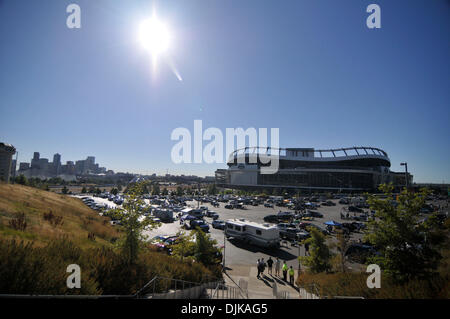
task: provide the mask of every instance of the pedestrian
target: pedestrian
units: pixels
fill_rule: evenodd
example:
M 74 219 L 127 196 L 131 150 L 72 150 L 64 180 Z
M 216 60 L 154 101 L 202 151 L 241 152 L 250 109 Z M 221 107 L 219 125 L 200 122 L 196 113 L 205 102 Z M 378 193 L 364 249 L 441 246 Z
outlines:
M 283 264 L 282 268 L 283 276 L 283 280 L 287 282 L 287 277 L 288 267 L 286 263 L 286 261 L 284 261 Z
M 261 268 L 261 264 L 260 259 L 258 259 L 257 264 L 257 268 L 258 272 L 257 274 L 257 278 L 260 278 Z
M 275 263 L 275 270 L 276 276 L 278 276 L 279 278 L 280 272 L 280 261 L 278 257 L 277 256 Z
M 272 269 L 273 261 L 271 257 L 270 256 L 267 262 L 268 268 L 268 272 L 271 276 L 272 274 Z
M 264 278 L 264 273 L 266 265 L 265 260 L 264 262 L 264 258 L 262 258 L 261 261 L 261 273 L 263 276 Z
M 289 271 L 289 281 L 292 286 L 294 283 L 294 270 L 292 266 L 290 266 Z

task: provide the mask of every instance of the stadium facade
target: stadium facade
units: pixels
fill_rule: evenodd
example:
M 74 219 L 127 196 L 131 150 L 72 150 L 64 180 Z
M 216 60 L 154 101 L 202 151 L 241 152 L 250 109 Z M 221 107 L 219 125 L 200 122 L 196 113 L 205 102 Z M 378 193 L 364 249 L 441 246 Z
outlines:
M 375 190 L 380 184 L 392 182 L 399 187 L 405 186 L 405 177 L 412 185 L 412 175 L 390 171 L 390 160 L 386 152 L 378 148 L 372 147 L 355 147 L 320 150 L 312 148 L 275 148 L 247 147 L 234 151 L 230 156 L 227 163 L 229 169 L 219 169 L 215 172 L 216 184 L 221 187 L 243 189 L 269 189 L 273 188 L 317 191 L 368 191 Z M 273 174 L 263 174 L 260 169 L 268 162 L 268 158 L 273 158 L 278 155 L 278 171 Z

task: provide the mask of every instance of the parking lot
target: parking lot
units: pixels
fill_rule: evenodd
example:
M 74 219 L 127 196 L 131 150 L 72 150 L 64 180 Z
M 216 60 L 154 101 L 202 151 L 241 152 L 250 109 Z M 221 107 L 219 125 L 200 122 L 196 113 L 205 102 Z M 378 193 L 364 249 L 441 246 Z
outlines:
M 224 239 L 224 231 L 219 229 L 215 229 L 210 225 L 210 234 L 212 238 L 216 240 L 219 246 L 225 246 L 225 261 L 226 265 L 255 265 L 258 258 L 263 258 L 267 260 L 269 256 L 276 257 L 287 261 L 288 266 L 298 267 L 297 257 L 305 254 L 304 247 L 292 246 L 290 242 L 285 242 L 277 249 L 267 249 L 234 241 Z M 264 217 L 272 214 L 276 214 L 280 211 L 289 211 L 284 207 L 267 208 L 262 205 L 254 206 L 248 205 L 243 209 L 224 209 L 225 203 L 220 203 L 220 207 L 214 207 L 208 203 L 198 203 L 197 201 L 187 202 L 191 207 L 206 206 L 210 210 L 217 212 L 220 220 L 235 219 L 243 218 L 252 221 L 260 223 L 264 223 Z M 315 210 L 323 214 L 324 218 L 317 218 L 308 222 L 325 229 L 324 222 L 331 220 L 339 222 L 347 222 L 340 218 L 340 213 L 344 205 L 337 204 L 337 200 L 333 200 L 337 206 L 323 206 Z M 164 224 L 159 228 L 145 232 L 150 238 L 159 235 L 174 235 L 182 229 L 178 219 L 176 222 Z M 352 233 L 351 239 L 356 241 L 363 236 L 361 233 Z M 209 225 L 212 221 L 212 218 L 204 217 L 204 219 Z
M 220 229 L 214 229 L 211 224 L 213 219 L 205 216 L 204 219 L 210 226 L 209 232 L 212 238 L 216 240 L 219 247 L 225 247 L 225 262 L 226 266 L 231 267 L 234 265 L 243 265 L 252 266 L 256 264 L 257 259 L 262 258 L 266 260 L 271 256 L 282 260 L 286 260 L 288 265 L 297 268 L 298 264 L 297 256 L 305 256 L 305 251 L 303 246 L 299 246 L 287 241 L 282 241 L 280 248 L 269 249 L 247 244 L 242 242 L 225 239 L 224 231 Z M 225 221 L 229 219 L 245 219 L 253 222 L 264 223 L 264 217 L 268 215 L 276 215 L 280 211 L 286 212 L 291 210 L 285 207 L 277 207 L 269 208 L 262 205 L 255 206 L 249 205 L 245 205 L 243 209 L 229 209 L 225 208 L 226 203 L 219 203 L 219 207 L 214 207 L 209 203 L 198 202 L 194 200 L 186 203 L 190 208 L 197 208 L 201 206 L 205 206 L 211 211 L 218 213 L 219 219 Z M 334 220 L 339 223 L 347 223 L 353 221 L 341 218 L 347 205 L 339 204 L 338 200 L 334 198 L 333 202 L 336 206 L 321 206 L 312 210 L 323 214 L 321 218 L 315 218 L 307 221 L 325 230 L 325 222 Z M 162 223 L 160 227 L 144 232 L 150 239 L 156 236 L 169 236 L 176 235 L 179 231 L 184 229 L 178 218 L 174 222 L 168 223 Z M 106 205 L 113 209 L 117 205 L 105 198 L 87 196 L 94 200 L 96 204 L 102 205 Z M 435 200 L 430 202 L 439 208 L 448 209 L 448 201 L 441 201 Z M 351 232 L 350 241 L 355 242 L 359 241 L 364 235 L 360 232 Z M 357 270 L 361 268 L 361 265 L 355 264 L 348 264 L 350 268 Z M 329 242 L 337 240 L 333 233 L 328 238 Z M 351 212 L 350 217 L 357 216 L 360 214 Z M 147 205 L 150 201 L 146 199 Z

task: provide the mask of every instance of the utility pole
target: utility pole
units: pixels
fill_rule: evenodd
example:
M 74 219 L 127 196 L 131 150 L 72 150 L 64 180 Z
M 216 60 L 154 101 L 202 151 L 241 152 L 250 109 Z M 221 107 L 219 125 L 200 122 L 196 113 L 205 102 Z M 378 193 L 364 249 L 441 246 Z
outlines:
M 403 162 L 399 164 L 402 166 L 405 166 L 405 182 L 406 190 L 408 190 L 408 173 L 407 162 Z
M 223 256 L 223 272 L 227 271 L 226 270 L 225 265 L 226 247 L 226 239 L 225 228 L 224 230 L 224 241 Z

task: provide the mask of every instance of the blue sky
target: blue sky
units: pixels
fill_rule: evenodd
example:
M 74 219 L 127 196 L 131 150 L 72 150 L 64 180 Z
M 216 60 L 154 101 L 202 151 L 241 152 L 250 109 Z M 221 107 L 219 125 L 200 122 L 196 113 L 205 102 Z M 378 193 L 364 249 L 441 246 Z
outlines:
M 280 147 L 304 147 L 327 148 L 355 146 L 374 146 L 384 149 L 390 156 L 393 170 L 401 171 L 400 162 L 406 161 L 417 182 L 450 182 L 449 112 L 450 102 L 450 2 L 442 0 L 355 1 L 245 0 L 134 1 L 130 0 L 42 0 L 38 1 L 0 0 L 0 140 L 15 145 L 19 153 L 19 161 L 29 161 L 34 150 L 51 159 L 56 152 L 62 153 L 62 161 L 81 159 L 93 154 L 100 164 L 117 171 L 210 175 L 225 164 L 173 164 L 169 155 L 175 142 L 170 140 L 171 131 L 179 126 L 192 130 L 195 119 L 203 120 L 203 127 L 234 128 L 280 128 Z M 151 15 L 153 4 L 160 19 L 168 24 L 174 38 L 171 50 L 159 60 L 156 73 L 151 72 L 151 59 L 137 40 L 139 22 Z M 66 6 L 73 2 L 81 7 L 82 29 L 75 30 L 66 28 Z M 373 2 L 381 6 L 381 29 L 368 29 L 366 7 Z M 180 83 L 166 61 L 173 61 L 183 79 Z

